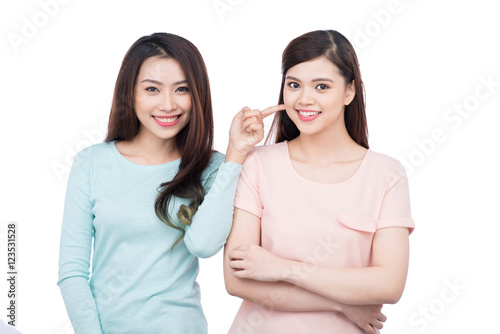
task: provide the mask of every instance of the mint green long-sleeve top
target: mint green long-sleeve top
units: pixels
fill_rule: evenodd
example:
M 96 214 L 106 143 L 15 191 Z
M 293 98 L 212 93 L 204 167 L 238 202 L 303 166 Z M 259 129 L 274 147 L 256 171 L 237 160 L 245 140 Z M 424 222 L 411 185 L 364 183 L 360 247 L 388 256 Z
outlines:
M 207 323 L 201 307 L 199 286 L 196 280 L 199 268 L 198 258 L 207 258 L 217 253 L 224 245 L 231 228 L 234 196 L 242 165 L 224 162 L 224 155 L 218 152 L 214 153 L 209 165 L 202 175 L 202 183 L 206 191 L 205 199 L 195 215 L 191 225 L 185 228 L 185 236 L 175 247 L 171 248 L 181 233 L 158 220 L 154 210 L 154 203 L 160 184 L 172 179 L 178 171 L 180 159 L 163 164 L 150 166 L 135 164 L 123 157 L 117 150 L 114 142 L 94 145 L 78 153 L 74 160 L 67 187 L 61 234 L 58 283 L 71 321 L 76 333 L 89 334 L 162 334 L 201 334 L 207 332 Z M 169 211 L 174 219 L 181 204 L 187 204 L 191 201 L 175 197 L 170 204 Z

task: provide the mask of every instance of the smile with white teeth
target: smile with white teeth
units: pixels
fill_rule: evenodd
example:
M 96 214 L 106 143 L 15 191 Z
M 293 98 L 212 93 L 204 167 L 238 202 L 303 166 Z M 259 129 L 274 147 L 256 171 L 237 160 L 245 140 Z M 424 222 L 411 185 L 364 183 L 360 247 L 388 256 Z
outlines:
M 315 112 L 307 112 L 299 111 L 299 114 L 304 117 L 310 117 L 318 114 L 322 112 L 321 111 Z
M 153 117 L 160 122 L 165 123 L 171 123 L 178 119 L 181 116 L 179 115 L 171 117 L 169 117 L 168 118 L 153 116 Z

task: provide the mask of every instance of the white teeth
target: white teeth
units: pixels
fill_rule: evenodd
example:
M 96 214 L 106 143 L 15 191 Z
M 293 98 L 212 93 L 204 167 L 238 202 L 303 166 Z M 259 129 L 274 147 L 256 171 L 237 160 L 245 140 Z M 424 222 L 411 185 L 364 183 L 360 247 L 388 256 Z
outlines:
M 153 116 L 154 118 L 163 123 L 169 123 L 173 122 L 181 116 L 170 117 L 168 118 L 162 118 L 154 116 Z
M 300 115 L 304 117 L 308 117 L 319 114 L 321 112 L 305 112 L 299 111 Z

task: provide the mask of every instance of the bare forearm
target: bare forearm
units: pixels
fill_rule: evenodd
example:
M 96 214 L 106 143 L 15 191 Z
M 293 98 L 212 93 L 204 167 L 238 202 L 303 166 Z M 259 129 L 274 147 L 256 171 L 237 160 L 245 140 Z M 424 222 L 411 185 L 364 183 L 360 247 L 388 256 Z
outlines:
M 299 287 L 293 284 L 285 282 L 264 282 L 247 279 L 242 279 L 231 277 L 226 279 L 226 286 L 228 291 L 231 295 L 236 296 L 253 303 L 272 309 L 287 311 L 341 311 L 343 305 L 325 297 Z
M 359 268 L 336 268 L 316 266 L 309 264 L 288 260 L 284 260 L 284 269 L 278 280 L 283 280 L 341 303 L 354 305 L 377 304 L 393 304 L 399 300 L 404 290 L 408 268 L 409 247 L 408 242 L 408 230 L 403 228 L 381 229 L 376 233 L 373 244 L 373 263 L 371 267 Z
M 234 270 L 233 275 L 241 279 L 251 279 L 266 282 L 276 282 L 283 281 L 343 304 L 354 305 L 363 305 L 396 303 L 400 298 L 404 288 L 408 266 L 408 230 L 399 228 L 397 229 L 387 229 L 377 232 L 373 246 L 373 262 L 371 267 L 355 268 L 344 268 L 324 267 L 312 264 L 280 258 L 259 246 L 255 245 L 238 246 L 229 252 L 229 267 Z
M 250 279 L 241 279 L 233 277 L 231 272 L 230 276 L 226 276 L 226 286 L 229 293 L 266 308 L 274 310 L 287 311 L 301 311 L 305 312 L 310 311 L 336 311 L 342 313 L 367 333 L 376 333 L 375 328 L 379 329 L 382 328 L 382 324 L 386 319 L 385 315 L 381 312 L 382 305 L 348 305 L 339 303 L 325 297 L 286 282 L 281 281 L 275 282 L 267 282 L 257 281 Z
M 290 269 L 283 278 L 284 281 L 343 304 L 354 305 L 381 304 L 396 303 L 399 299 L 404 288 L 404 281 L 398 284 L 393 277 L 398 277 L 398 273 L 391 273 L 387 268 L 375 267 L 346 269 L 342 269 L 325 267 L 316 267 L 311 271 L 310 264 L 295 262 L 290 264 Z

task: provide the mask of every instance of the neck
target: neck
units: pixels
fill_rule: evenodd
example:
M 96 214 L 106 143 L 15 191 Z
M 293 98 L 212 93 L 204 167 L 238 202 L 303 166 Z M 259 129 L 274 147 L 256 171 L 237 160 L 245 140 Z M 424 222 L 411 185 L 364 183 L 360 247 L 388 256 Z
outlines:
M 309 135 L 307 134 L 300 134 L 294 141 L 293 139 L 297 155 L 302 160 L 314 163 L 327 163 L 340 160 L 351 160 L 353 156 L 357 154 L 360 147 L 349 135 L 345 127 L 346 126 L 340 126 L 331 131 Z
M 151 134 L 141 131 L 131 140 L 131 145 L 136 155 L 153 164 L 165 163 L 180 158 L 180 154 L 176 142 L 176 138 L 164 139 L 159 138 Z

